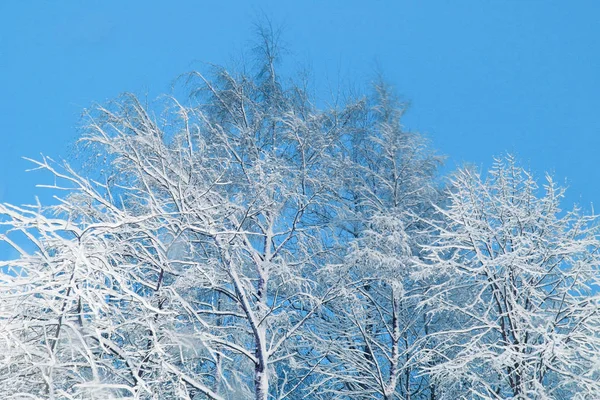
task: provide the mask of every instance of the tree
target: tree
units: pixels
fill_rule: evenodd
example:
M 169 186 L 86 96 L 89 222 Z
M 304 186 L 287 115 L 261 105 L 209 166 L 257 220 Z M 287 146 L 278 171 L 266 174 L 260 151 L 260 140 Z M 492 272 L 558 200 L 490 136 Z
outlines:
M 600 391 L 598 291 L 599 241 L 595 217 L 559 210 L 563 192 L 549 178 L 542 194 L 533 178 L 509 157 L 496 163 L 486 180 L 469 168 L 458 171 L 444 192 L 435 181 L 440 160 L 422 136 L 401 126 L 405 109 L 387 85 L 377 82 L 370 97 L 352 98 L 333 107 L 317 108 L 306 83 L 285 80 L 279 72 L 277 37 L 269 26 L 259 30 L 256 67 L 236 74 L 218 66 L 209 74 L 194 72 L 185 76 L 192 95 L 183 102 L 169 96 L 149 105 L 128 94 L 88 112 L 86 129 L 79 143 L 88 168 L 77 169 L 46 157 L 32 163 L 53 175 L 54 182 L 46 186 L 61 194 L 53 206 L 0 204 L 0 239 L 14 248 L 19 256 L 0 264 L 0 396 L 9 399 L 305 399 L 413 399 L 593 398 Z
M 418 275 L 433 280 L 422 303 L 430 307 L 429 313 L 447 321 L 446 326 L 439 324 L 430 334 L 431 344 L 425 353 L 437 362 L 428 369 L 436 383 L 442 387 L 443 398 L 514 399 L 537 398 L 593 398 L 600 389 L 598 362 L 599 338 L 598 289 L 599 243 L 594 217 L 581 215 L 579 211 L 561 212 L 559 204 L 564 192 L 548 177 L 541 196 L 534 178 L 511 158 L 496 160 L 487 180 L 469 169 L 461 170 L 452 178 L 448 192 L 449 205 L 446 209 L 437 207 L 443 221 L 434 225 L 439 234 L 433 244 L 424 246 L 428 254 Z
M 54 207 L 0 207 L 8 231 L 1 238 L 19 251 L 20 257 L 5 263 L 0 298 L 4 326 L 1 342 L 8 349 L 0 369 L 0 381 L 4 397 L 91 398 L 287 398 L 312 394 L 328 376 L 315 373 L 329 354 L 315 338 L 326 305 L 340 296 L 342 278 L 321 273 L 342 259 L 349 240 L 336 238 L 343 214 L 343 170 L 344 150 L 369 111 L 361 99 L 338 109 L 317 110 L 302 85 L 284 85 L 275 71 L 276 53 L 272 34 L 268 29 L 259 36 L 264 40 L 257 75 L 233 74 L 219 67 L 210 78 L 196 72 L 189 75 L 188 84 L 194 86 L 192 104 L 186 107 L 172 97 L 164 101 L 164 111 L 158 118 L 133 95 L 125 95 L 107 106 L 99 106 L 89 113 L 87 131 L 80 143 L 102 168 L 96 176 L 84 176 L 66 164 L 61 166 L 46 158 L 35 162 L 38 168 L 52 172 L 58 182 L 49 187 L 67 192 Z M 25 237 L 36 248 L 30 253 L 18 244 Z
M 432 153 L 423 137 L 417 133 L 407 131 L 400 125 L 405 108 L 395 97 L 388 86 L 381 82 L 376 85 L 375 95 L 369 103 L 369 113 L 363 121 L 362 128 L 352 139 L 346 151 L 349 160 L 342 169 L 346 172 L 344 182 L 345 222 L 339 235 L 349 243 L 349 249 L 342 263 L 334 268 L 334 274 L 343 276 L 347 289 L 342 296 L 331 303 L 325 338 L 332 367 L 327 373 L 336 377 L 323 392 L 326 399 L 333 395 L 356 399 L 427 398 L 431 390 L 424 377 L 418 376 L 420 369 L 417 363 L 419 348 L 426 333 L 425 316 L 417 306 L 422 290 L 411 281 L 410 276 L 421 244 L 430 242 L 421 220 L 430 218 L 438 196 L 434 180 L 441 158 Z

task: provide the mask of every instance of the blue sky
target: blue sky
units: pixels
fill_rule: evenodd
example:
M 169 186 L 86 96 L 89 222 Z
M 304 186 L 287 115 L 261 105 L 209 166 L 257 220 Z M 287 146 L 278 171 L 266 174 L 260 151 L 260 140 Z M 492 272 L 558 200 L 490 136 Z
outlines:
M 5 0 L 0 3 L 0 202 L 31 203 L 38 192 L 34 184 L 47 181 L 47 176 L 24 172 L 29 165 L 21 156 L 36 157 L 41 153 L 57 158 L 70 156 L 69 144 L 77 138 L 81 111 L 95 102 L 104 102 L 127 90 L 152 99 L 168 90 L 177 75 L 203 66 L 202 61 L 228 65 L 250 43 L 252 27 L 260 15 L 267 14 L 275 25 L 283 25 L 288 64 L 310 66 L 316 87 L 321 95 L 345 86 L 365 86 L 379 67 L 404 99 L 412 103 L 404 125 L 427 134 L 438 152 L 448 156 L 448 170 L 467 162 L 487 168 L 495 155 L 511 151 L 540 177 L 547 170 L 560 182 L 569 184 L 567 203 L 577 202 L 584 206 L 600 202 L 600 172 L 597 153 L 600 146 L 600 2 L 534 1 L 257 1 L 57 1 Z

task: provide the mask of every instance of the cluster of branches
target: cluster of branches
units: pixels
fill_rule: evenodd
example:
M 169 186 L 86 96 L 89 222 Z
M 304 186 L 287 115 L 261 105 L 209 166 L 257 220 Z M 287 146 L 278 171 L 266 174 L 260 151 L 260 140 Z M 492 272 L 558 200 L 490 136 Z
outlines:
M 443 190 L 435 182 L 440 161 L 420 134 L 406 131 L 400 123 L 404 108 L 383 83 L 375 84 L 371 95 L 328 108 L 317 108 L 304 84 L 284 81 L 276 72 L 277 53 L 271 35 L 265 34 L 258 73 L 233 74 L 219 67 L 209 77 L 198 73 L 188 75 L 194 94 L 185 106 L 172 97 L 163 101 L 160 115 L 130 94 L 90 112 L 82 146 L 98 170 L 85 174 L 46 158 L 33 162 L 56 177 L 50 188 L 66 191 L 52 207 L 0 205 L 4 229 L 0 239 L 15 248 L 19 256 L 0 264 L 0 394 L 5 399 L 359 399 L 593 399 L 600 391 L 600 317 L 598 313 L 599 239 L 594 217 L 559 210 L 563 191 L 548 178 L 543 188 L 510 157 L 498 160 L 486 178 L 469 168 L 458 171 Z

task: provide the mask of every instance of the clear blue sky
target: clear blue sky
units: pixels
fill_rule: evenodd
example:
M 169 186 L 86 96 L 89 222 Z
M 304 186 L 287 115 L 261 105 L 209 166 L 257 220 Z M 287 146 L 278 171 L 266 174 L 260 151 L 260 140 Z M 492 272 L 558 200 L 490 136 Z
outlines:
M 413 103 L 404 125 L 427 134 L 440 153 L 447 155 L 450 169 L 465 162 L 488 168 L 493 156 L 510 151 L 541 177 L 544 171 L 550 171 L 560 183 L 568 179 L 568 202 L 588 206 L 590 202 L 600 203 L 598 155 L 600 143 L 600 2 L 596 1 L 295 1 L 151 1 L 145 0 L 61 1 L 1 0 L 0 9 L 0 202 L 31 203 L 36 192 L 34 185 L 48 177 L 23 171 L 30 165 L 20 157 L 36 157 L 40 152 L 56 158 L 69 157 L 69 144 L 76 139 L 80 112 L 94 102 L 104 102 L 127 90 L 151 98 L 169 90 L 174 76 L 202 66 L 199 61 L 226 64 L 249 44 L 252 25 L 263 12 L 284 29 L 284 40 L 291 63 L 311 66 L 317 87 L 324 91 L 345 84 L 362 85 L 371 78 L 378 65 L 403 98 Z

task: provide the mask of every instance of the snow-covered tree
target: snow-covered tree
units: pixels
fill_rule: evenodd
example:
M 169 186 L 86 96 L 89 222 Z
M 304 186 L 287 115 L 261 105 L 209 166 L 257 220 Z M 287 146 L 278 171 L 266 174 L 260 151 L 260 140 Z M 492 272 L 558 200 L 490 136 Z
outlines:
M 331 162 L 344 132 L 355 120 L 357 105 L 322 111 L 313 106 L 301 85 L 284 85 L 275 72 L 276 55 L 272 35 L 263 31 L 259 71 L 257 75 L 233 74 L 219 68 L 209 79 L 198 73 L 190 74 L 188 84 L 195 88 L 190 107 L 171 98 L 164 101 L 165 111 L 157 117 L 131 94 L 90 112 L 88 129 L 80 143 L 103 169 L 94 178 L 81 175 L 68 166 L 61 167 L 45 158 L 36 165 L 53 173 L 58 182 L 50 186 L 69 192 L 54 207 L 0 207 L 8 231 L 2 238 L 20 251 L 20 258 L 6 262 L 0 290 L 3 358 L 0 367 L 0 388 L 3 398 L 43 397 L 54 398 L 288 398 L 303 389 L 313 368 L 309 362 L 298 363 L 298 354 L 309 354 L 312 345 L 305 328 L 323 306 L 338 296 L 338 286 L 325 286 L 314 274 L 334 256 L 329 225 L 336 175 Z M 25 251 L 18 243 L 26 238 L 36 246 L 33 252 Z
M 441 160 L 430 151 L 424 138 L 417 133 L 408 131 L 400 123 L 405 108 L 395 97 L 387 85 L 379 82 L 360 130 L 353 135 L 346 150 L 348 157 L 343 169 L 346 173 L 343 197 L 345 201 L 345 216 L 339 236 L 349 243 L 349 249 L 342 263 L 332 268 L 334 275 L 341 274 L 347 287 L 344 295 L 331 303 L 327 333 L 324 339 L 328 342 L 330 369 L 327 373 L 336 377 L 323 392 L 325 399 L 333 395 L 344 398 L 362 399 L 427 398 L 431 390 L 425 376 L 419 376 L 418 351 L 426 332 L 426 319 L 418 305 L 422 290 L 409 278 L 421 245 L 429 240 L 422 220 L 430 216 L 437 199 L 434 177 Z
M 88 111 L 86 129 L 78 145 L 86 164 L 78 169 L 45 157 L 32 163 L 53 176 L 47 187 L 57 193 L 55 205 L 0 205 L 0 240 L 16 249 L 17 257 L 0 264 L 0 397 L 8 399 L 383 399 L 592 399 L 600 392 L 598 250 L 600 243 L 594 217 L 559 210 L 563 191 L 549 179 L 543 189 L 510 158 L 498 161 L 486 180 L 468 168 L 458 171 L 444 192 L 435 183 L 440 161 L 422 136 L 401 126 L 404 109 L 385 84 L 377 83 L 372 95 L 321 108 L 304 82 L 283 79 L 277 68 L 279 53 L 274 33 L 260 28 L 255 67 L 236 73 L 217 67 L 209 74 L 188 73 L 185 88 L 193 94 L 183 102 L 172 96 L 147 105 L 131 94 Z
M 441 389 L 441 398 L 498 399 L 538 399 L 595 398 L 600 391 L 600 329 L 598 286 L 599 249 L 600 243 L 594 217 L 582 215 L 578 209 L 564 213 L 559 206 L 564 192 L 548 177 L 541 193 L 535 180 L 526 170 L 516 165 L 511 156 L 497 161 L 486 180 L 470 169 L 460 170 L 452 179 L 448 190 L 449 207 L 438 208 L 443 223 L 435 224 L 438 234 L 434 244 L 425 246 L 427 261 L 415 275 L 433 282 L 428 288 L 423 304 L 428 306 L 430 315 L 441 323 L 432 328 L 426 353 L 434 362 L 428 371 Z

